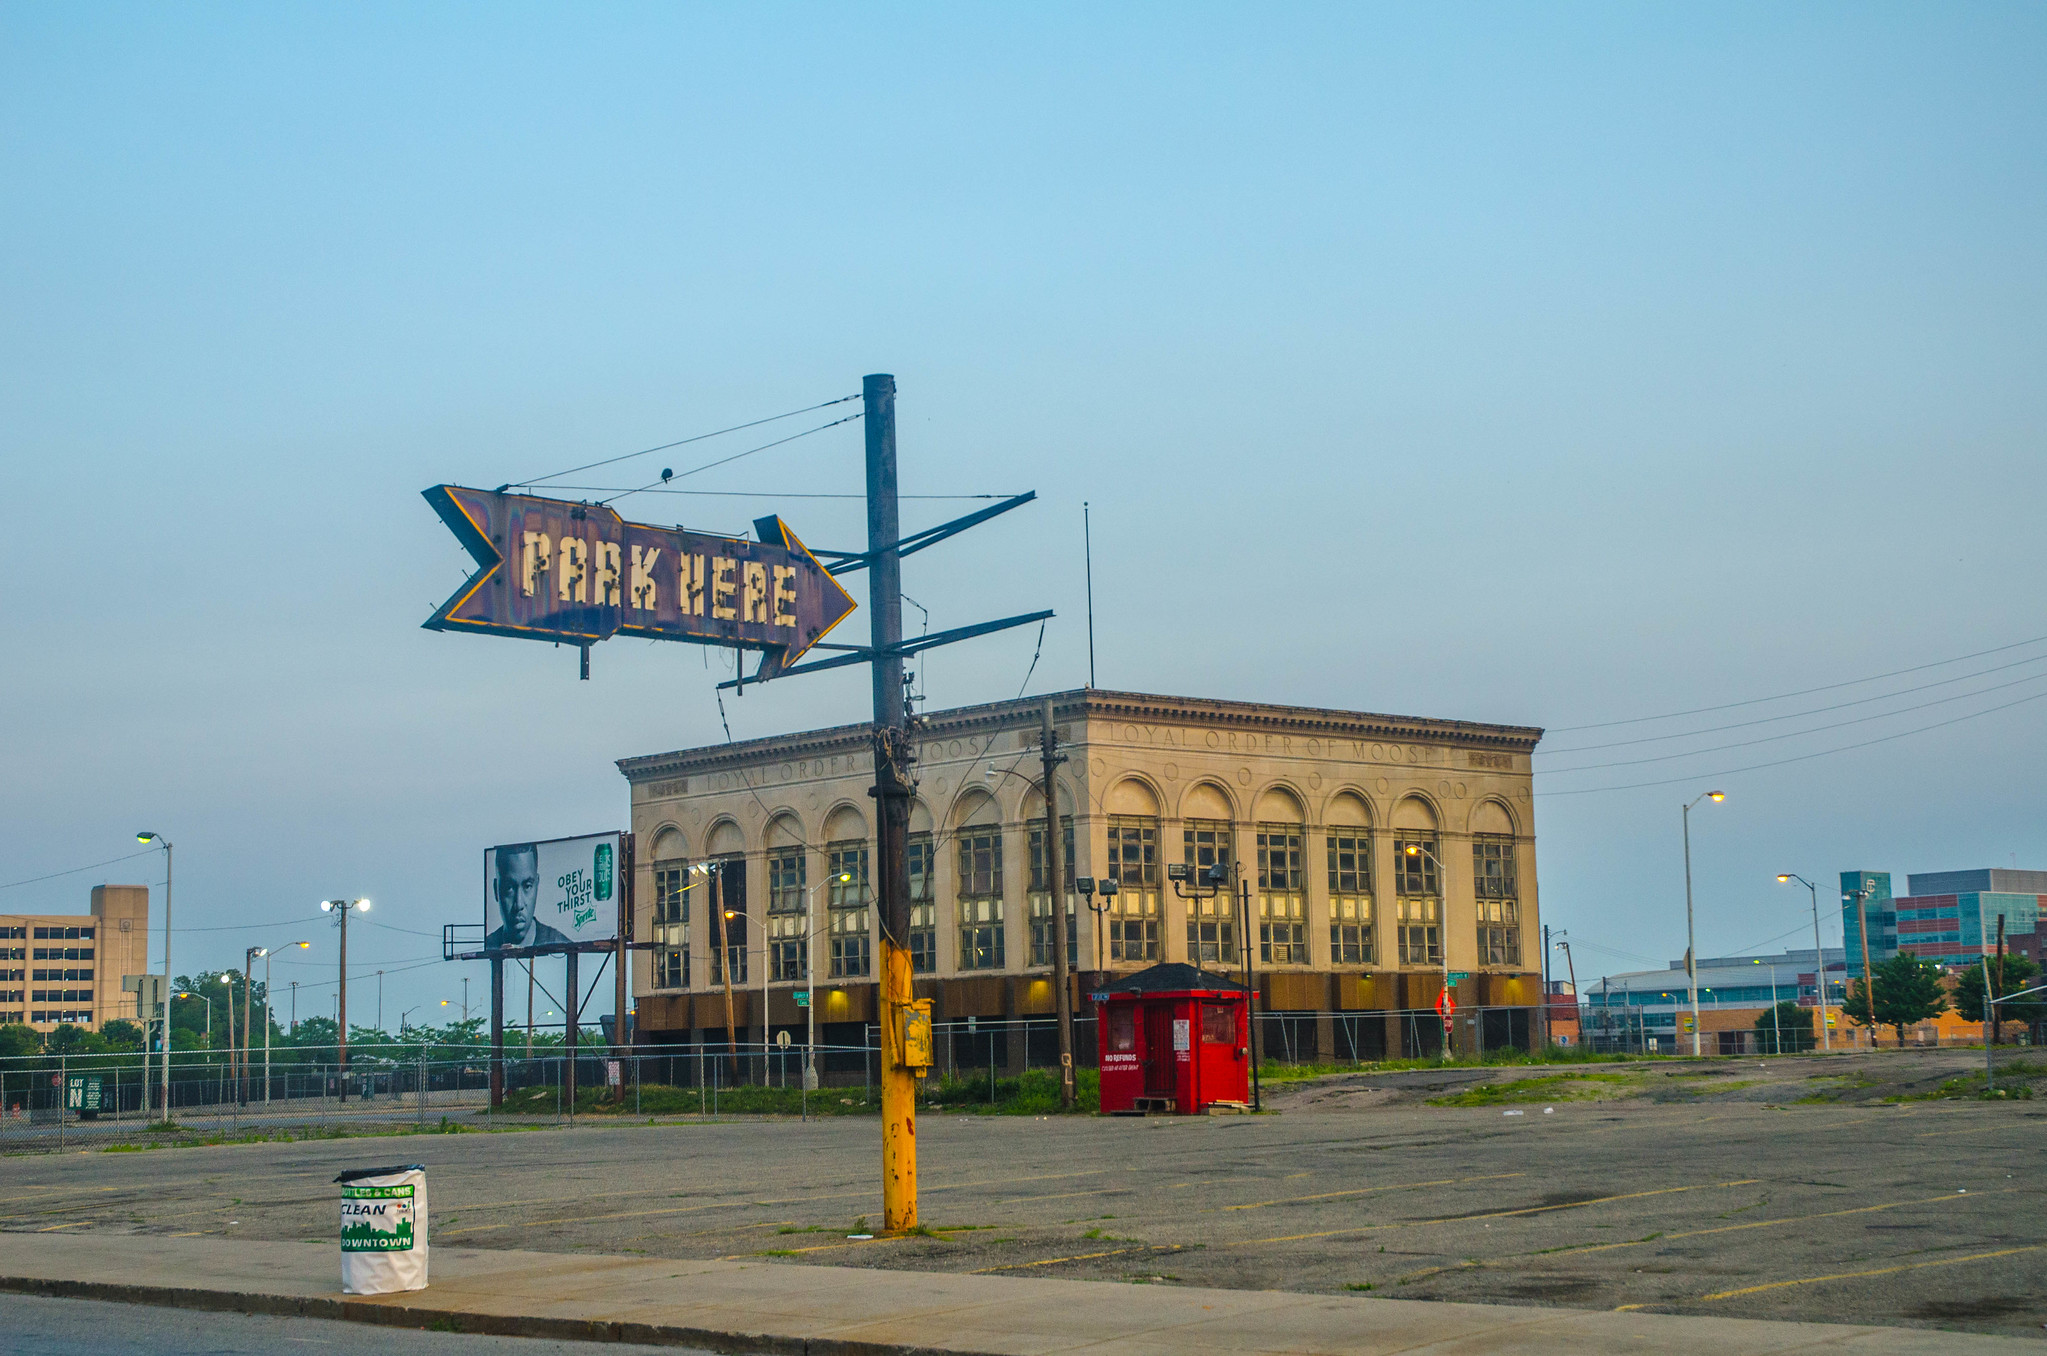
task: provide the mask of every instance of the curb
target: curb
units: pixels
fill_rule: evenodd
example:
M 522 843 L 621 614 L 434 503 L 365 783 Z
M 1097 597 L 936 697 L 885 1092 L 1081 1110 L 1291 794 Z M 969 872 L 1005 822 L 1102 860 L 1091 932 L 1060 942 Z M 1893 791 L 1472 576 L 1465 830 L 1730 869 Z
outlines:
M 116 1283 L 0 1276 L 0 1292 L 196 1310 L 322 1319 L 400 1328 L 565 1341 L 691 1347 L 731 1356 L 1003 1356 L 974 1350 L 837 1339 L 806 1339 L 763 1333 L 739 1333 L 672 1325 L 492 1314 L 327 1296 L 304 1297 Z

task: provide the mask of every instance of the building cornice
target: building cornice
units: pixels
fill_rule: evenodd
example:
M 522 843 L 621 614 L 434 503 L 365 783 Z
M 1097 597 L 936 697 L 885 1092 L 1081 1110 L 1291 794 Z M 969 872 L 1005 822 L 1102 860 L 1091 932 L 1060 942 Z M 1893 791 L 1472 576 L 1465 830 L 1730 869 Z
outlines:
M 1531 753 L 1544 733 L 1541 728 L 1091 689 L 1052 693 L 1056 721 L 1116 721 L 1179 724 L 1331 737 L 1419 741 L 1506 752 Z M 804 732 L 619 759 L 616 766 L 632 782 L 745 766 L 767 760 L 867 754 L 871 746 L 872 726 L 851 724 Z M 1037 724 L 1046 697 L 1033 697 L 931 712 L 920 721 L 920 739 L 949 738 Z

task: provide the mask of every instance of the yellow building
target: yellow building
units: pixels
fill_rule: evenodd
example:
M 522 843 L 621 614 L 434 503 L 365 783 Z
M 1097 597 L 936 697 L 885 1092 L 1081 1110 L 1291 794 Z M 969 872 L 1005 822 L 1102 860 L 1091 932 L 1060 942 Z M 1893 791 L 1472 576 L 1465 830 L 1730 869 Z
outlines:
M 1461 1010 L 1458 1046 L 1520 1044 L 1539 1037 L 1540 953 L 1530 762 L 1540 729 L 1086 689 L 1052 697 L 1063 764 L 1057 778 L 1069 877 L 1064 895 L 1079 1012 L 1101 976 L 1179 960 L 1241 975 L 1248 934 L 1269 1052 L 1324 1058 L 1436 1049 L 1442 1026 L 1431 1011 L 1449 974 Z M 748 1044 L 762 1041 L 764 979 L 769 1028 L 803 1029 L 807 963 L 816 959 L 821 1042 L 857 1046 L 876 1011 L 870 728 L 854 725 L 626 759 L 636 846 L 635 919 L 632 988 L 641 1041 L 724 1043 L 727 996 L 715 931 L 728 911 L 733 1023 Z M 1045 880 L 1039 737 L 1043 697 L 931 712 L 916 731 L 918 793 L 911 824 L 912 950 L 919 989 L 942 1024 L 994 1018 L 1010 1043 L 996 1058 L 1012 1067 L 1024 1057 L 1025 1029 L 1052 1012 L 1052 906 Z M 1248 900 L 1182 898 L 1165 874 L 1168 863 L 1206 864 L 1237 862 Z M 1117 894 L 1082 898 L 1078 884 L 1116 879 Z M 687 869 L 706 860 L 722 863 L 718 887 Z
M 62 1022 L 96 1030 L 115 1018 L 137 1019 L 134 995 L 122 993 L 122 977 L 145 972 L 150 895 L 147 886 L 104 885 L 93 887 L 88 915 L 0 914 L 0 1023 L 25 1023 L 47 1032 Z

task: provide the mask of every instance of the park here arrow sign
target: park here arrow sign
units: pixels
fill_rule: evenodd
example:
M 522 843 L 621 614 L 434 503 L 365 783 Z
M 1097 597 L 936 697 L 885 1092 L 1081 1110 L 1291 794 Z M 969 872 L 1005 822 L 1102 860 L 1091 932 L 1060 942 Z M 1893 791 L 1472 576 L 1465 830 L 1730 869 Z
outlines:
M 422 493 L 481 568 L 424 623 L 427 629 L 476 632 L 586 646 L 619 635 L 768 650 L 772 670 L 792 663 L 856 608 L 853 600 L 778 517 L 756 520 L 760 541 L 627 522 L 605 506 L 439 484 Z

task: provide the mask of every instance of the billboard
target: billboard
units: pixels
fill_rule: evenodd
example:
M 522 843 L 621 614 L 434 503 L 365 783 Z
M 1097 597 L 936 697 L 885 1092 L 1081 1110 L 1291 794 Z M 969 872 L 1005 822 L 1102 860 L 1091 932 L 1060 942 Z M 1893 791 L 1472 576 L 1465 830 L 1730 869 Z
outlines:
M 613 940 L 617 939 L 622 834 L 615 832 L 573 838 L 498 845 L 485 851 L 485 950 Z

